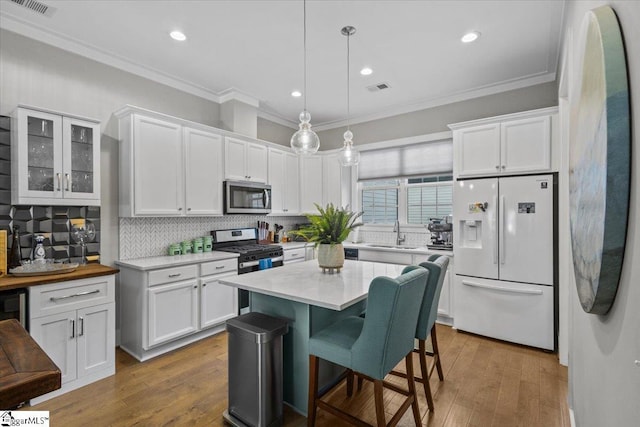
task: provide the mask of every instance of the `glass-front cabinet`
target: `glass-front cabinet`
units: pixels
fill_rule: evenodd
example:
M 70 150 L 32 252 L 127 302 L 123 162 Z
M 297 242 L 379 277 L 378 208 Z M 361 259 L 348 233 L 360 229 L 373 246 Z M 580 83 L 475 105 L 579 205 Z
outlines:
M 12 204 L 47 204 L 60 205 L 67 204 L 100 205 L 100 127 L 97 121 L 72 117 L 54 113 L 19 107 L 15 116 L 16 124 L 12 144 Z

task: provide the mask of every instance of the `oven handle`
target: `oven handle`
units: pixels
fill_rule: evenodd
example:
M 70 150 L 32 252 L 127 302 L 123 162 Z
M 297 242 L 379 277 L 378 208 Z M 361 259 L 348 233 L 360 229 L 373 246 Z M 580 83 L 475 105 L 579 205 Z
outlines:
M 242 269 L 242 268 L 251 267 L 259 265 L 259 260 L 255 260 L 253 261 L 249 261 L 241 263 L 239 263 L 239 268 Z M 272 264 L 281 261 L 283 261 L 283 256 L 280 256 L 271 258 Z

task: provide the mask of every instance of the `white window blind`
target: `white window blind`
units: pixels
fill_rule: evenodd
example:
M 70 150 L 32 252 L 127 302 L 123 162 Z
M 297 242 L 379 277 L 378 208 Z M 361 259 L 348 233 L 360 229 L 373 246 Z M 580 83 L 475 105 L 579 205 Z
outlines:
M 358 180 L 362 180 L 407 177 L 413 176 L 450 173 L 453 169 L 453 156 L 452 139 L 421 143 L 406 146 L 389 148 L 376 150 L 362 151 L 360 163 L 358 167 Z

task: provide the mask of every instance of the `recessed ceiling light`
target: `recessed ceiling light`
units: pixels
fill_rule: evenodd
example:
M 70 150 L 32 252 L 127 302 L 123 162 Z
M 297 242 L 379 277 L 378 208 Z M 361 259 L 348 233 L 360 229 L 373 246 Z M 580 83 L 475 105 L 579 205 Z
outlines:
M 186 38 L 185 34 L 181 32 L 176 30 L 177 31 L 172 31 L 170 34 L 171 38 L 178 41 L 182 41 L 186 40 Z
M 466 33 L 461 39 L 462 42 L 465 43 L 469 43 L 474 41 L 478 39 L 480 35 L 480 33 L 476 31 L 474 31 L 472 32 Z
M 365 76 L 370 75 L 374 72 L 373 71 L 372 69 L 368 67 L 365 67 L 361 69 L 360 74 Z
M 291 92 L 291 96 L 294 97 L 301 97 L 302 95 L 303 94 L 299 91 L 297 90 L 293 90 L 295 91 Z

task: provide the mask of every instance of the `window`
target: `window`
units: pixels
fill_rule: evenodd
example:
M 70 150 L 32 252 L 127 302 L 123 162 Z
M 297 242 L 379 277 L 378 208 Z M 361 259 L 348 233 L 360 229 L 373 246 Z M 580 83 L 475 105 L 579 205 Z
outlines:
M 452 204 L 453 180 L 451 175 L 443 175 L 398 179 L 393 179 L 359 182 L 362 214 L 362 223 L 371 225 L 378 224 L 386 225 L 393 224 L 397 219 L 403 223 L 416 225 L 428 224 L 430 218 L 442 218 L 452 213 Z
M 407 224 L 428 224 L 430 218 L 441 218 L 452 213 L 452 176 L 443 176 L 416 178 L 411 178 L 407 180 Z
M 382 180 L 378 181 L 362 182 L 361 200 L 362 212 L 363 210 L 362 222 L 366 224 L 390 224 L 395 222 L 398 218 L 398 200 L 399 180 Z

